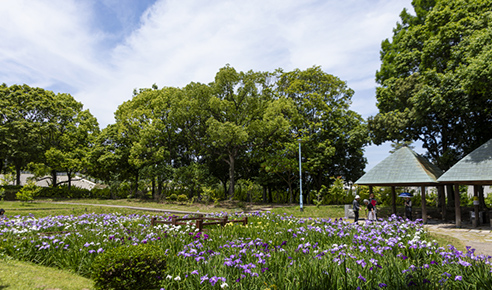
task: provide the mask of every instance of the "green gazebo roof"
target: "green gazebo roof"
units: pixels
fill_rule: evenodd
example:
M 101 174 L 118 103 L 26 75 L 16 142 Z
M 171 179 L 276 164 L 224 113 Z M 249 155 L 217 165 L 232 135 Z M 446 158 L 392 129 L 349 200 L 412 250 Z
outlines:
M 438 180 L 439 182 L 448 183 L 477 184 L 481 184 L 492 185 L 492 139 L 487 142 L 463 158 L 442 175 Z
M 438 167 L 430 163 L 430 162 L 407 147 L 402 147 L 374 167 L 354 183 L 359 185 L 400 186 L 412 186 L 433 185 L 437 185 L 437 179 L 441 176 L 442 172 Z

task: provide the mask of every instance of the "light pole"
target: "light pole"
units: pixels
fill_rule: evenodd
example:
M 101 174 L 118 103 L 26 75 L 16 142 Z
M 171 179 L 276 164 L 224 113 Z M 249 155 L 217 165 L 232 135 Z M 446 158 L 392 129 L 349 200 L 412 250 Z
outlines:
M 303 205 L 302 184 L 302 173 L 301 156 L 301 139 L 298 139 L 299 143 L 299 169 L 300 187 L 300 210 L 302 213 L 303 209 Z

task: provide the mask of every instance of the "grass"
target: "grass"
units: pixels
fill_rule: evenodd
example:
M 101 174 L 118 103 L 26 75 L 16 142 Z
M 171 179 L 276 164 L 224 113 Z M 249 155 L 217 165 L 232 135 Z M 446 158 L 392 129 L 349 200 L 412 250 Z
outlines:
M 315 218 L 339 218 L 344 217 L 345 214 L 343 205 L 322 206 L 318 207 L 310 205 L 306 206 L 303 206 L 303 212 L 300 211 L 300 206 L 291 206 L 273 207 L 270 211 L 277 214 L 285 214 L 289 216 L 292 215 L 296 217 L 301 217 L 306 218 L 310 217 Z
M 263 210 L 267 209 L 274 213 L 292 215 L 296 217 L 329 218 L 339 218 L 344 216 L 344 205 L 322 206 L 318 207 L 310 205 L 305 205 L 301 213 L 299 205 L 290 205 L 250 204 L 234 201 L 223 201 L 217 206 L 212 203 L 208 205 L 197 203 L 192 204 L 186 203 L 157 203 L 152 201 L 132 199 L 106 200 L 88 199 L 70 200 L 53 200 L 49 199 L 28 203 L 24 203 L 13 201 L 5 201 L 0 203 L 0 207 L 5 208 L 7 216 L 11 216 L 32 214 L 35 217 L 42 217 L 50 215 L 79 215 L 85 213 L 111 213 L 118 212 L 122 214 L 138 213 L 139 214 L 149 214 L 150 211 L 138 209 L 131 209 L 106 206 L 122 206 L 140 208 L 163 209 L 173 211 L 200 212 L 204 213 L 221 212 L 237 212 Z
M 457 248 L 459 250 L 466 251 L 466 245 L 460 240 L 454 237 L 448 235 L 444 235 L 431 232 L 428 232 L 428 236 L 432 238 L 434 240 L 440 245 L 447 245 L 451 244 Z
M 33 289 L 59 289 L 70 290 L 93 289 L 93 282 L 89 279 L 73 274 L 67 271 L 52 268 L 38 265 L 32 263 L 13 260 L 7 257 L 3 257 L 0 261 L 0 289 L 18 290 Z

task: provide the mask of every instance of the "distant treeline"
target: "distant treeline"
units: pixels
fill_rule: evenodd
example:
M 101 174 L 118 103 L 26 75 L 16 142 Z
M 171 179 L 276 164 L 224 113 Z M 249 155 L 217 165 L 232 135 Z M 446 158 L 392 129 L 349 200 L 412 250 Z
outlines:
M 70 180 L 77 171 L 107 184 L 110 197 L 117 197 L 123 192 L 133 196 L 149 195 L 157 199 L 176 193 L 184 194 L 189 198 L 201 199 L 202 195 L 216 199 L 234 198 L 244 200 L 261 200 L 269 202 L 295 202 L 299 195 L 299 155 L 301 151 L 303 191 L 307 201 L 313 200 L 323 187 L 328 187 L 338 178 L 347 181 L 354 181 L 362 175 L 366 162 L 362 149 L 369 141 L 368 132 L 363 118 L 349 108 L 353 91 L 340 79 L 322 71 L 320 67 L 285 72 L 280 69 L 273 72 L 239 72 L 227 65 L 219 70 L 213 82 L 208 84 L 191 83 L 182 88 L 170 87 L 135 90 L 132 99 L 121 104 L 115 113 L 116 122 L 101 130 L 95 117 L 69 94 L 58 94 L 39 88 L 32 88 L 26 85 L 0 86 L 0 164 L 3 172 L 14 172 L 18 183 L 21 170 L 29 170 L 38 176 L 51 175 L 53 187 L 57 187 L 56 172 L 66 172 Z

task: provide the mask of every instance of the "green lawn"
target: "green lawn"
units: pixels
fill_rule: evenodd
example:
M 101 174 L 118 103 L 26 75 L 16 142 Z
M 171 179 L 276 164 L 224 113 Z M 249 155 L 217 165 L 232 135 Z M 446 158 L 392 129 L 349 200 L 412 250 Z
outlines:
M 57 289 L 70 290 L 93 289 L 93 282 L 89 279 L 75 275 L 67 271 L 52 268 L 38 265 L 31 263 L 13 260 L 3 256 L 0 260 L 0 289 L 18 290 L 35 289 Z

